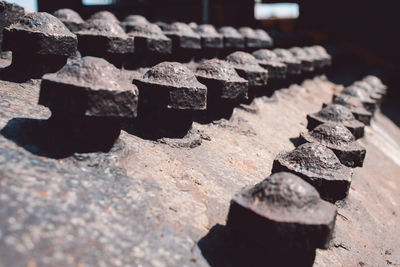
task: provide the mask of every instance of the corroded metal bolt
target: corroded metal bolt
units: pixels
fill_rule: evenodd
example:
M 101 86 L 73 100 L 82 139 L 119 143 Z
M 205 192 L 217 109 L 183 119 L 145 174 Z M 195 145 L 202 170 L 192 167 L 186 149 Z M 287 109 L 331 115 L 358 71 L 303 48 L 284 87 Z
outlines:
M 134 28 L 137 24 L 146 24 L 150 23 L 146 18 L 140 15 L 128 15 L 121 24 L 124 28 L 126 32 L 132 31 L 131 30 L 131 26 L 132 24 Z
M 95 19 L 86 21 L 81 31 L 76 32 L 79 42 L 79 49 L 85 57 L 86 55 L 102 57 L 119 66 L 125 55 L 134 53 L 135 49 L 133 37 L 127 35 L 121 27 L 116 23 L 111 21 Z
M 306 249 L 327 248 L 334 229 L 337 212 L 336 207 L 332 204 L 321 199 L 317 190 L 299 177 L 291 173 L 285 172 L 279 172 L 274 174 L 255 186 L 243 189 L 240 193 L 236 194 L 231 202 L 230 208 L 226 225 L 244 240 L 266 249 L 271 246 L 276 247 L 290 247 Z
M 377 93 L 384 95 L 387 93 L 387 86 L 383 84 L 381 80 L 377 77 L 372 75 L 369 75 L 364 78 L 363 77 L 363 82 L 364 81 L 370 84 L 374 89 Z
M 58 71 L 66 62 L 68 57 L 76 54 L 77 50 L 77 37 L 72 33 L 68 29 L 62 22 L 55 17 L 47 13 L 38 12 L 40 13 L 31 13 L 24 16 L 20 21 L 5 28 L 3 32 L 3 42 L 2 44 L 3 50 L 9 50 L 13 52 L 12 63 L 9 67 L 2 72 L 2 76 L 6 76 L 14 80 L 26 80 L 30 78 L 39 78 L 45 73 Z
M 288 50 L 284 49 L 274 49 L 273 52 L 275 53 L 282 63 L 286 64 L 287 68 L 287 73 L 290 75 L 296 75 L 301 74 L 301 68 L 302 70 L 301 62 L 292 55 Z
M 160 127 L 167 132 L 174 135 L 186 132 L 190 129 L 193 121 L 193 111 L 206 110 L 207 92 L 207 87 L 199 82 L 196 78 L 195 74 L 182 64 L 174 62 L 163 62 L 148 70 L 141 79 L 134 79 L 133 81 L 139 89 L 140 94 L 139 113 L 139 118 L 145 123 L 149 124 L 150 120 L 154 127 Z
M 268 70 L 264 69 L 257 63 L 257 59 L 249 53 L 239 51 L 231 54 L 226 57 L 226 61 L 230 63 L 235 69 L 240 76 L 245 79 L 248 80 L 249 86 L 263 86 L 267 85 L 268 79 Z
M 24 8 L 23 8 L 16 4 L 5 2 L 7 1 L 0 1 L 0 51 L 1 49 L 3 37 L 3 30 L 4 28 L 9 26 L 12 24 L 16 23 L 24 16 L 25 12 Z
M 104 59 L 91 57 L 84 57 L 71 60 L 58 72 L 44 75 L 42 79 L 39 100 L 39 104 L 46 106 L 52 111 L 52 115 L 51 120 L 57 128 L 61 127 L 67 135 L 86 144 L 90 143 L 91 146 L 108 150 L 119 136 L 122 118 L 136 118 L 138 102 L 138 91 L 136 86 L 126 79 L 122 72 Z
M 353 83 L 353 86 L 358 87 L 364 90 L 372 100 L 376 100 L 374 101 L 379 102 L 382 100 L 383 95 L 375 90 L 370 84 L 364 81 L 357 81 Z
M 258 34 L 251 28 L 249 27 L 242 27 L 238 29 L 239 33 L 245 38 L 245 45 L 247 49 L 251 50 L 263 48 L 267 48 L 262 46 L 265 45 L 265 44 Z
M 202 24 L 204 25 L 199 25 L 195 30 L 195 32 L 199 34 L 201 38 L 201 41 L 202 49 L 222 49 L 223 47 L 223 36 L 217 32 L 213 25 L 207 24 Z
M 108 11 L 100 11 L 95 13 L 88 19 L 91 20 L 104 20 L 109 21 L 114 23 L 119 24 L 120 22 L 113 13 L 112 13 Z
M 268 70 L 269 76 L 269 78 L 274 79 L 282 79 L 286 78 L 287 67 L 286 64 L 282 63 L 275 53 L 270 50 L 266 49 L 261 49 L 252 53 L 253 56 L 257 59 L 257 63 L 264 68 Z
M 234 28 L 229 26 L 225 26 L 227 27 L 222 27 L 219 29 L 219 33 L 223 36 L 224 48 L 233 48 L 240 49 L 245 47 L 245 40 L 243 36 Z
M 293 54 L 293 56 L 296 58 L 301 62 L 302 70 L 302 71 L 309 72 L 313 71 L 314 69 L 314 62 L 313 58 L 308 55 L 305 50 L 299 47 L 293 47 L 288 50 Z
M 369 94 L 366 91 L 359 87 L 354 86 L 350 86 L 344 88 L 341 93 L 345 95 L 348 95 L 359 98 L 363 104 L 366 109 L 372 113 L 374 113 L 377 105 L 376 101 L 370 98 Z
M 208 103 L 213 102 L 227 101 L 234 102 L 241 99 L 247 97 L 248 91 L 248 82 L 244 79 L 239 76 L 235 70 L 232 65 L 227 62 L 220 60 L 216 59 L 212 59 L 203 62 L 198 66 L 195 74 L 198 80 L 203 84 L 207 86 L 208 90 L 207 89 L 208 94 L 207 97 Z M 208 104 L 208 109 L 210 106 Z
M 326 123 L 333 122 L 340 123 L 350 130 L 350 132 L 354 135 L 356 139 L 360 138 L 364 136 L 364 124 L 356 119 L 349 109 L 344 106 L 336 104 L 329 104 L 317 113 L 312 114 L 308 114 L 307 117 L 308 122 L 307 129 L 311 130 L 321 124 Z
M 312 48 L 313 52 L 312 51 L 313 55 L 315 52 L 319 57 L 319 58 L 323 59 L 323 67 L 331 66 L 332 62 L 332 57 L 329 55 L 324 47 L 317 45 L 315 45 L 308 48 L 310 51 Z
M 84 21 L 78 13 L 71 9 L 60 9 L 54 12 L 54 16 L 58 18 L 71 32 L 76 32 L 83 28 L 82 27 L 84 23 Z
M 345 198 L 348 194 L 351 182 L 352 170 L 342 164 L 332 150 L 318 143 L 306 143 L 289 152 L 280 152 L 273 163 L 272 173 L 284 171 L 293 173 L 299 176 L 307 182 L 314 186 L 318 191 L 323 199 L 331 201 L 335 201 Z
M 350 110 L 354 116 L 358 121 L 360 121 L 366 125 L 370 125 L 370 122 L 372 118 L 373 114 L 365 108 L 362 102 L 359 98 L 349 95 L 343 94 L 339 95 L 334 93 L 332 103 L 342 105 L 350 109 Z
M 266 31 L 262 29 L 256 29 L 255 32 L 257 36 L 258 36 L 261 41 L 261 44 L 262 48 L 267 48 L 272 47 L 273 43 L 273 41 L 272 39 Z
M 317 49 L 313 46 L 309 47 L 304 47 L 303 49 L 306 54 L 310 57 L 313 62 L 313 65 L 315 69 L 319 70 L 324 68 L 327 64 L 326 58 L 319 53 L 318 49 Z
M 366 149 L 359 144 L 357 142 L 351 132 L 347 128 L 340 124 L 332 123 L 326 123 L 318 126 L 313 130 L 307 133 L 301 133 L 300 138 L 302 142 L 317 143 L 325 146 L 333 151 L 340 161 L 343 164 L 349 167 L 362 167 L 366 154 Z
M 129 31 L 127 31 L 128 35 L 134 37 L 135 43 L 135 50 L 138 54 L 143 51 L 159 54 L 171 54 L 172 48 L 172 41 L 164 35 L 162 31 L 157 25 L 149 23 L 139 23 L 137 24 L 132 24 L 128 27 Z

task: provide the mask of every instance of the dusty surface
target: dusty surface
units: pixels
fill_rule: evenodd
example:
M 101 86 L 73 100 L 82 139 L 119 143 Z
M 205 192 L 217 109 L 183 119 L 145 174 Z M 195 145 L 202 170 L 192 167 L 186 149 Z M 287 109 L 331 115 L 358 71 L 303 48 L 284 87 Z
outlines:
M 282 150 L 291 150 L 295 147 L 290 140 L 306 129 L 306 114 L 318 112 L 324 102 L 329 103 L 335 90 L 334 84 L 318 79 L 277 93 L 276 98 L 257 98 L 251 106 L 235 109 L 231 120 L 202 125 L 196 123 L 194 127 L 211 138 L 195 148 L 176 148 L 135 136 L 123 131 L 119 141 L 109 153 L 75 153 L 58 160 L 44 156 L 42 142 L 53 144 L 55 150 L 60 144 L 57 136 L 46 134 L 42 120 L 50 117 L 50 112 L 37 104 L 39 90 L 37 84 L 14 84 L 0 81 L 0 266 L 207 266 L 211 259 L 203 257 L 197 243 L 209 234 L 211 228 L 217 224 L 224 226 L 231 198 L 245 186 L 254 185 L 269 176 L 274 158 Z M 364 167 L 355 169 L 349 195 L 344 201 L 338 204 L 338 216 L 333 240 L 328 250 L 317 250 L 315 266 L 373 266 L 400 265 L 400 237 L 397 233 L 400 220 L 399 202 L 400 130 L 384 116 L 378 112 L 360 142 L 367 150 Z

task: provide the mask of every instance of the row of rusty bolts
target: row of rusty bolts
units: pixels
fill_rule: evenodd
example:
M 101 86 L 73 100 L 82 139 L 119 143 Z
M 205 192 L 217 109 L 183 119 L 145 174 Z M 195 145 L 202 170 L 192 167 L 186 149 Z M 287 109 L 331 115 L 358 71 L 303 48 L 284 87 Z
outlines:
M 141 16 L 131 14 L 122 23 L 112 14 L 106 11 L 98 12 L 85 22 L 75 11 L 67 9 L 58 10 L 52 15 L 45 13 L 25 13 L 13 10 L 20 15 L 4 29 L 2 49 L 12 51 L 12 64 L 1 72 L 2 77 L 9 77 L 19 73 L 29 74 L 30 79 L 36 75 L 42 77 L 39 103 L 49 108 L 52 112 L 51 122 L 73 135 L 87 137 L 86 141 L 103 144 L 105 148 L 110 148 L 119 136 L 122 120 L 137 118 L 138 123 L 151 124 L 163 129 L 166 136 L 184 132 L 191 128 L 194 112 L 217 111 L 224 108 L 231 109 L 240 102 L 265 89 L 268 81 L 287 79 L 303 73 L 317 73 L 331 64 L 331 57 L 322 46 L 267 50 L 272 44 L 272 40 L 265 31 L 245 27 L 237 30 L 232 27 L 222 27 L 218 31 L 211 25 L 202 25 L 179 23 L 151 23 Z M 364 135 L 364 126 L 369 124 L 386 91 L 386 87 L 376 76 L 368 76 L 333 96 L 332 104 L 325 105 L 319 112 L 307 116 L 309 132 L 300 133 L 298 147 L 292 151 L 280 153 L 274 162 L 271 176 L 262 182 L 237 194 L 232 201 L 227 224 L 243 240 L 250 236 L 256 240 L 258 244 L 267 246 L 271 242 L 309 249 L 326 248 L 333 231 L 337 212 L 335 206 L 325 200 L 333 202 L 345 198 L 350 188 L 353 167 L 362 167 L 366 152 L 355 140 Z

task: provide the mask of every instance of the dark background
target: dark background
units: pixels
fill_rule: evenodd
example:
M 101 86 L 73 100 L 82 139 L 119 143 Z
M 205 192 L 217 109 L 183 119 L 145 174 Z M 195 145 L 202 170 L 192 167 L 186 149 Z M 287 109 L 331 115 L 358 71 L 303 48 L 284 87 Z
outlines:
M 389 87 L 389 93 L 386 102 L 383 106 L 383 111 L 400 126 L 399 105 L 400 94 L 399 89 L 400 84 L 399 80 L 400 70 L 399 64 L 400 58 L 400 31 L 399 12 L 400 0 L 334 0 L 280 1 L 263 1 L 263 3 L 291 2 L 300 4 L 300 15 L 298 19 L 271 19 L 260 21 L 254 20 L 254 0 L 116 0 L 116 5 L 106 6 L 84 6 L 80 0 L 38 0 L 39 11 L 53 12 L 58 9 L 67 7 L 75 10 L 80 13 L 83 18 L 87 18 L 92 14 L 100 10 L 110 10 L 121 20 L 129 14 L 141 14 L 145 16 L 151 21 L 178 21 L 202 23 L 206 22 L 219 26 L 224 25 L 262 27 L 267 30 L 274 39 L 276 47 L 286 47 L 319 44 L 324 45 L 333 57 L 334 64 L 327 74 L 332 81 L 347 85 L 369 74 L 378 75 Z

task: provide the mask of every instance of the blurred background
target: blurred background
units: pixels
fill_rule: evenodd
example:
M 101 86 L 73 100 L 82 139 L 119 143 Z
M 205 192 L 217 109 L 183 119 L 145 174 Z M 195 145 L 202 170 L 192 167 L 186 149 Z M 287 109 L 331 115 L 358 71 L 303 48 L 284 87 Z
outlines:
M 400 23 L 398 22 L 399 0 L 334 0 L 309 0 L 288 2 L 261 0 L 56 0 L 18 0 L 8 2 L 14 2 L 31 10 L 45 11 L 51 13 L 60 8 L 70 8 L 80 13 L 84 19 L 96 12 L 102 10 L 110 10 L 121 20 L 129 14 L 140 14 L 145 16 L 151 21 L 163 21 L 167 22 L 176 21 L 204 23 L 210 23 L 220 27 L 224 25 L 260 27 L 267 30 L 275 42 L 275 47 L 287 48 L 293 46 L 302 46 L 318 44 L 325 46 L 329 53 L 333 56 L 334 64 L 327 74 L 328 78 L 335 82 L 347 85 L 369 74 L 374 74 L 381 78 L 390 88 L 386 103 L 383 106 L 383 112 L 400 126 L 400 94 L 399 90 L 400 60 Z

